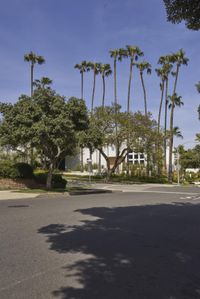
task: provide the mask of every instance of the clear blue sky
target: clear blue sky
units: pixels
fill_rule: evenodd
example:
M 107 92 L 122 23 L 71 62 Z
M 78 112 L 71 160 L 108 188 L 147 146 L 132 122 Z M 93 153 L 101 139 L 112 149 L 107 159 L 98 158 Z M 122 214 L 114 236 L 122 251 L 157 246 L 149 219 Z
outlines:
M 149 60 L 154 70 L 157 66 L 157 61 L 160 56 L 183 48 L 190 60 L 188 66 L 181 69 L 177 93 L 183 97 L 184 107 L 176 110 L 175 119 L 175 125 L 179 126 L 184 136 L 184 141 L 175 141 L 182 143 L 194 140 L 196 133 L 200 131 L 200 122 L 198 121 L 197 108 L 200 102 L 200 96 L 195 89 L 195 85 L 200 79 L 200 32 L 189 31 L 183 24 L 175 25 L 167 22 L 163 0 L 47 0 L 1 0 L 0 21 L 0 101 L 15 102 L 21 94 L 30 94 L 30 69 L 29 64 L 23 61 L 24 54 L 32 51 L 45 57 L 46 61 L 45 65 L 35 67 L 35 79 L 46 75 L 54 81 L 53 87 L 61 94 L 67 97 L 74 96 L 80 97 L 80 77 L 78 71 L 74 69 L 74 65 L 84 60 L 97 61 L 104 63 L 112 63 L 109 54 L 109 50 L 129 45 L 138 45 L 145 53 L 144 59 Z M 157 119 L 158 108 L 160 97 L 159 80 L 153 70 L 152 76 L 145 76 L 148 98 L 148 108 Z M 118 64 L 118 98 L 121 105 L 126 108 L 129 67 L 128 60 Z M 133 111 L 143 110 L 143 96 L 138 72 L 134 69 L 133 76 L 133 82 L 131 94 L 131 106 Z M 90 106 L 92 89 L 92 74 L 88 73 L 85 77 L 85 100 Z M 106 103 L 110 104 L 113 100 L 113 76 L 107 80 Z M 96 105 L 101 104 L 102 92 L 102 80 L 98 76 L 95 100 Z

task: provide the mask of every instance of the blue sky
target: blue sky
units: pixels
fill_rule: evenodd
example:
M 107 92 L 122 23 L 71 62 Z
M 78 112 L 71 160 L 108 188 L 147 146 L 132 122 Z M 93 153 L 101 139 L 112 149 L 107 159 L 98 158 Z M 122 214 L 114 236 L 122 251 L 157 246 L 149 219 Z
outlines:
M 0 100 L 6 102 L 15 102 L 21 94 L 30 94 L 30 65 L 23 60 L 24 54 L 32 51 L 45 57 L 46 63 L 35 68 L 35 79 L 46 75 L 53 80 L 53 86 L 57 92 L 68 97 L 73 96 L 80 97 L 80 76 L 74 65 L 84 60 L 94 61 L 112 64 L 112 60 L 109 56 L 109 50 L 125 46 L 129 44 L 139 46 L 145 54 L 144 59 L 150 62 L 154 70 L 157 66 L 158 57 L 183 48 L 190 60 L 188 66 L 181 69 L 177 92 L 182 97 L 185 104 L 183 108 L 175 110 L 175 125 L 179 126 L 184 136 L 184 140 L 178 140 L 175 144 L 182 143 L 193 145 L 192 141 L 199 130 L 200 124 L 197 113 L 200 97 L 195 88 L 195 84 L 200 80 L 200 32 L 191 31 L 185 28 L 184 24 L 174 25 L 166 21 L 165 9 L 162 0 L 56 0 L 1 0 L 0 21 Z M 152 76 L 144 76 L 148 97 L 148 107 L 156 119 L 157 117 L 160 98 L 159 80 L 153 70 Z M 118 64 L 118 96 L 119 102 L 125 109 L 127 100 L 127 92 L 129 68 L 128 59 Z M 133 111 L 143 110 L 143 96 L 138 72 L 134 69 L 131 96 L 131 107 Z M 84 94 L 87 104 L 90 106 L 92 90 L 92 73 L 87 73 L 85 77 L 85 87 Z M 106 81 L 106 103 L 110 104 L 113 100 L 113 76 Z M 95 104 L 100 105 L 102 96 L 102 86 L 101 77 L 98 77 L 95 99 Z

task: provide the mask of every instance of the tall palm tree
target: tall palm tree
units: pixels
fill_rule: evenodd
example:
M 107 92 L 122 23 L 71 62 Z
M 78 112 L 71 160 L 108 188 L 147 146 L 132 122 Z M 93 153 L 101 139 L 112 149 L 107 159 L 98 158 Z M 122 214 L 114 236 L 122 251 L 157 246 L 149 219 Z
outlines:
M 140 76 L 143 90 L 144 98 L 144 104 L 145 114 L 147 117 L 147 99 L 145 86 L 144 82 L 143 73 L 146 69 L 147 74 L 151 75 L 151 64 L 149 62 L 145 61 L 144 61 L 140 63 L 136 63 L 136 67 L 138 68 L 140 72 Z
M 110 57 L 113 58 L 114 64 L 113 63 L 114 77 L 114 104 L 117 105 L 117 60 L 120 61 L 122 60 L 122 55 L 121 57 L 119 49 L 113 49 L 115 50 L 110 50 L 109 53 L 110 53 Z
M 161 56 L 158 61 L 158 64 L 161 64 L 165 73 L 165 101 L 164 118 L 164 166 L 165 172 L 167 169 L 167 140 L 166 136 L 167 132 L 167 125 L 168 99 L 168 91 L 169 79 L 169 75 L 171 71 L 173 66 L 170 62 L 170 56 L 168 55 L 164 55 L 166 56 Z
M 43 56 L 36 55 L 36 54 L 31 51 L 30 53 L 24 55 L 24 59 L 26 62 L 30 62 L 31 64 L 31 97 L 33 94 L 33 79 L 34 81 L 33 77 L 34 69 L 35 64 L 41 64 L 45 63 L 45 60 Z
M 40 88 L 42 89 L 47 88 L 47 89 L 51 87 L 48 86 L 51 85 L 53 81 L 47 77 L 43 77 L 39 80 L 40 79 L 36 79 L 33 83 L 33 86 L 37 86 L 35 87 Z
M 79 64 L 77 64 L 73 67 L 79 70 L 81 75 L 81 99 L 83 99 L 83 89 L 84 85 L 83 87 L 84 83 L 84 73 L 89 71 L 90 69 L 87 62 L 85 60 L 83 61 Z
M 96 80 L 96 75 L 98 75 L 100 71 L 100 63 L 96 62 L 88 62 L 88 66 L 89 70 L 92 70 L 93 72 L 93 86 L 92 95 L 91 108 L 91 112 L 93 112 L 94 108 L 94 98 L 95 94 Z
M 128 92 L 127 107 L 127 111 L 129 114 L 130 110 L 130 99 L 131 87 L 132 75 L 132 71 L 134 64 L 135 61 L 137 61 L 139 56 L 143 56 L 144 55 L 142 51 L 141 51 L 139 47 L 135 46 L 127 45 L 125 50 L 124 52 L 122 48 L 122 56 L 130 58 L 130 71 L 129 75 Z
M 112 74 L 112 72 L 110 64 L 99 64 L 99 71 L 102 77 L 103 87 L 103 92 L 102 103 L 102 107 L 104 107 L 105 101 L 105 77 L 107 77 Z
M 173 94 L 171 98 L 171 102 L 170 107 L 171 105 L 170 118 L 170 133 L 169 152 L 169 164 L 168 179 L 171 183 L 172 181 L 172 163 L 173 143 L 173 137 L 174 137 L 173 133 L 173 129 L 174 111 L 175 107 L 179 101 L 177 101 L 177 95 L 176 93 L 178 78 L 181 65 L 187 65 L 189 59 L 185 57 L 185 54 L 182 48 L 177 53 L 170 55 L 170 62 L 174 64 L 175 64 L 175 72 L 173 72 L 173 74 L 175 77 L 174 83 Z
M 169 181 L 172 181 L 172 163 L 173 145 L 174 133 L 175 131 L 173 123 L 174 123 L 174 113 L 175 107 L 180 107 L 184 104 L 183 103 L 181 100 L 181 96 L 177 96 L 177 94 L 175 93 L 171 96 L 169 96 L 170 103 L 169 106 L 170 111 L 171 109 L 170 118 L 170 130 L 169 147 L 169 170 L 168 177 Z M 172 112 L 173 110 L 173 114 Z
M 162 67 L 160 68 L 158 68 L 155 70 L 158 76 L 161 80 L 160 85 L 161 92 L 161 96 L 159 108 L 158 119 L 158 134 L 160 130 L 160 126 L 161 118 L 162 108 L 164 96 L 164 88 L 165 84 L 164 84 L 166 79 L 165 72 L 164 68 Z

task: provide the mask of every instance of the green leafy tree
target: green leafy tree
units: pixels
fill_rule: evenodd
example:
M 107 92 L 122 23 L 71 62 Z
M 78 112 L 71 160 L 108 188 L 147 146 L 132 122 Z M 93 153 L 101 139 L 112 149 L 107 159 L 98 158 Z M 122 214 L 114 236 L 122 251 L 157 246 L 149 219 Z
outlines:
M 45 60 L 43 56 L 37 55 L 31 51 L 30 53 L 24 55 L 24 59 L 26 62 L 30 62 L 31 66 L 31 97 L 33 94 L 33 89 L 34 73 L 34 68 L 35 64 L 39 64 L 40 65 L 46 62 L 45 61 Z
M 196 30 L 200 30 L 200 4 L 199 0 L 163 0 L 166 8 L 167 16 L 167 20 L 173 23 L 179 23 L 183 21 L 185 21 L 188 29 Z
M 86 111 L 81 100 L 70 99 L 66 104 L 65 99 L 53 90 L 48 88 L 37 88 L 32 97 L 25 96 L 21 96 L 17 102 L 17 103 L 8 105 L 2 104 L 0 106 L 0 111 L 2 114 L 2 120 L 0 126 L 0 137 L 4 145 L 10 145 L 14 149 L 25 146 L 31 142 L 36 149 L 45 156 L 48 169 L 48 173 L 46 187 L 50 190 L 52 181 L 52 175 L 55 168 L 59 161 L 69 154 L 73 153 L 77 143 L 76 132 L 84 127 L 82 125 L 87 123 L 87 115 L 81 111 L 81 107 Z
M 155 121 L 152 120 L 150 114 L 146 117 L 139 112 L 134 114 L 120 111 L 120 106 L 115 107 L 115 105 L 110 106 L 100 107 L 95 108 L 93 115 L 91 116 L 89 130 L 83 133 L 85 135 L 85 139 L 83 136 L 83 141 L 84 145 L 88 147 L 92 151 L 97 148 L 101 154 L 104 158 L 106 162 L 107 166 L 107 179 L 109 180 L 110 176 L 116 171 L 118 166 L 125 160 L 129 152 L 134 150 L 137 151 L 145 151 L 146 139 L 150 139 L 152 143 L 149 146 L 149 152 L 153 153 L 153 149 L 155 144 L 155 139 L 157 135 L 156 129 L 157 125 Z M 116 149 L 116 155 L 113 163 L 111 163 L 111 159 L 107 153 L 107 146 L 112 146 L 115 145 Z M 129 143 L 127 146 L 127 138 L 129 138 Z M 116 122 L 118 129 L 116 133 Z

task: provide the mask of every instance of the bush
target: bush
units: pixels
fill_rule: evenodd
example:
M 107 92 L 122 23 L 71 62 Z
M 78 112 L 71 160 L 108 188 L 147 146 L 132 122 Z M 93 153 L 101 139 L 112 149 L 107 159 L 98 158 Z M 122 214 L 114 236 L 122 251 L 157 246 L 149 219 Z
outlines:
M 33 178 L 34 177 L 33 170 L 33 169 L 29 164 L 25 163 L 17 163 L 12 166 L 16 169 L 16 170 L 18 174 L 18 178 L 29 179 Z
M 0 161 L 0 177 L 5 178 L 17 179 L 18 178 L 29 179 L 34 177 L 32 168 L 29 164 L 23 163 L 19 163 L 13 164 L 13 162 L 9 160 L 2 160 L 4 161 Z
M 67 183 L 68 182 L 64 179 L 62 177 L 60 174 L 53 174 L 52 179 L 52 188 L 65 188 Z M 38 184 L 46 185 L 47 176 L 47 172 L 42 172 L 44 173 L 35 173 L 35 179 Z
M 19 172 L 14 166 L 12 162 L 8 160 L 3 160 L 1 161 L 0 162 L 0 177 L 5 178 L 9 178 L 13 179 L 18 178 L 20 174 L 19 173 Z

